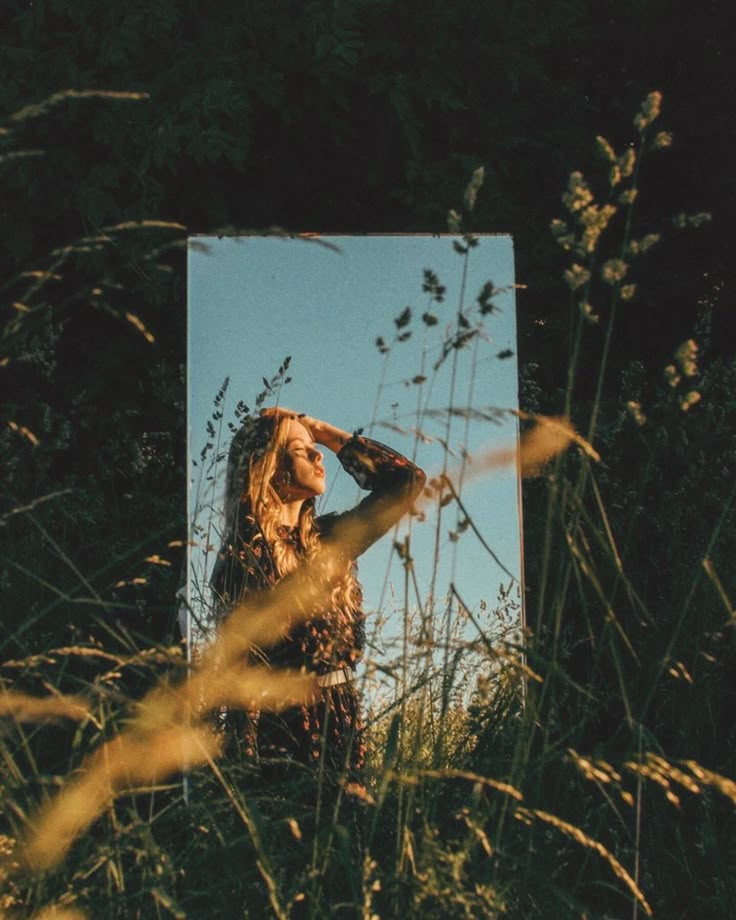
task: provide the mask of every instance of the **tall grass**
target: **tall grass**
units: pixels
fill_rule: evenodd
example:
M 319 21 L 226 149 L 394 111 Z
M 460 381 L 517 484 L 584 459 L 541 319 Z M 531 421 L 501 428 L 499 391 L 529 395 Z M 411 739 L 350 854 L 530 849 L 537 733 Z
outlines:
M 615 480 L 623 462 L 621 445 L 651 453 L 666 433 L 689 432 L 715 383 L 698 365 L 697 345 L 685 342 L 648 402 L 645 388 L 608 400 L 608 364 L 618 313 L 646 282 L 645 252 L 660 240 L 652 231 L 637 237 L 636 212 L 642 161 L 672 141 L 657 125 L 661 98 L 651 93 L 635 120 L 638 141 L 619 156 L 603 137 L 597 140 L 606 173 L 599 184 L 574 173 L 563 199 L 568 214 L 551 228 L 572 261 L 565 271 L 570 319 L 567 385 L 557 418 L 541 417 L 538 406 L 524 405 L 520 465 L 526 476 L 527 622 L 522 625 L 513 581 L 502 583 L 495 611 L 469 609 L 452 574 L 447 584 L 438 582 L 448 515 L 456 536 L 476 526 L 463 493 L 469 470 L 451 467 L 448 450 L 420 507 L 437 528 L 429 591 L 420 596 L 409 524 L 396 535 L 395 551 L 402 579 L 393 604 L 402 626 L 398 637 L 374 635 L 365 678 L 371 682 L 367 784 L 330 786 L 319 772 L 265 784 L 248 760 L 226 751 L 208 715 L 221 707 L 286 706 L 314 692 L 305 677 L 242 668 L 242 649 L 277 633 L 283 614 L 318 601 L 333 559 L 325 553 L 267 597 L 240 605 L 208 650 L 189 665 L 180 647 L 109 650 L 94 642 L 43 650 L 1 664 L 2 827 L 0 869 L 6 890 L 0 908 L 7 916 L 162 917 L 551 917 L 728 916 L 734 902 L 733 733 L 720 750 L 685 707 L 699 705 L 717 733 L 729 722 L 707 705 L 709 692 L 727 690 L 734 612 L 721 554 L 733 516 L 733 491 L 725 495 L 703 553 L 683 546 L 683 565 L 664 601 L 641 576 L 632 505 L 647 503 L 636 488 L 653 489 L 657 471 L 644 464 L 626 484 Z M 494 290 L 447 292 L 431 274 L 424 279 L 428 315 L 438 298 L 457 297 L 457 324 L 439 339 L 442 361 L 476 360 Z M 488 411 L 456 389 L 453 371 L 437 436 L 448 446 L 468 439 L 463 426 Z M 466 192 L 464 213 L 450 213 L 451 231 L 464 233 L 457 258 L 473 259 L 478 241 L 468 228 L 483 176 L 476 171 Z M 412 425 L 418 441 L 429 432 L 432 370 L 425 361 Z M 214 481 L 224 439 L 223 388 L 202 462 Z M 216 546 L 215 504 L 204 483 L 198 504 L 206 512 L 194 537 Z M 473 458 L 473 475 L 489 475 L 510 457 L 504 451 Z M 581 376 L 581 356 L 598 347 L 599 361 L 592 390 Z M 132 674 L 141 690 L 134 702 L 126 689 Z M 464 543 L 456 539 L 448 549 L 460 558 Z M 183 770 L 189 777 L 187 801 L 179 778 Z

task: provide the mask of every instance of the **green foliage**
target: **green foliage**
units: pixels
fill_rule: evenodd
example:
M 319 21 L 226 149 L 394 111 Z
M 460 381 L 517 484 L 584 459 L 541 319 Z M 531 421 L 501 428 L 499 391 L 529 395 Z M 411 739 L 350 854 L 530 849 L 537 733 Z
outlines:
M 620 316 L 631 309 L 625 289 L 634 279 L 611 271 L 612 252 L 605 225 L 590 245 L 590 230 L 603 212 L 580 173 L 574 173 L 564 199 L 577 230 L 553 222 L 554 236 L 575 262 L 567 274 L 573 320 L 566 404 L 594 439 L 603 459 L 596 466 L 584 455 L 559 461 L 543 483 L 531 483 L 526 491 L 525 540 L 531 597 L 529 660 L 545 681 L 530 683 L 526 717 L 530 723 L 523 754 L 516 753 L 515 776 L 529 776 L 528 801 L 556 802 L 556 812 L 618 854 L 626 853 L 656 914 L 708 911 L 725 911 L 727 883 L 703 884 L 695 852 L 723 867 L 722 853 L 733 851 L 733 798 L 713 802 L 706 789 L 693 784 L 696 761 L 732 776 L 734 768 L 734 736 L 722 720 L 720 704 L 733 705 L 732 596 L 736 588 L 726 561 L 733 554 L 734 488 L 720 458 L 733 456 L 732 362 L 710 357 L 712 305 L 705 303 L 695 333 L 702 343 L 687 340 L 676 351 L 673 362 L 654 374 L 640 362 L 629 362 L 616 386 L 609 383 L 606 364 Z M 622 163 L 607 142 L 598 139 L 609 174 L 608 185 L 629 209 L 638 195 L 620 191 Z M 558 909 L 570 909 L 569 893 L 586 889 L 584 870 L 570 872 L 558 859 Z M 653 234 L 636 238 L 631 211 L 621 227 L 619 256 L 640 258 Z M 635 125 L 645 136 L 660 104 L 650 95 Z M 635 150 L 626 169 L 637 192 L 634 164 L 647 150 Z M 594 386 L 590 379 L 591 354 L 602 357 Z M 654 128 L 652 148 L 662 149 L 664 136 Z M 713 825 L 712 807 L 719 814 L 720 834 Z M 570 777 L 573 764 L 585 783 Z M 649 274 L 641 263 L 636 280 Z

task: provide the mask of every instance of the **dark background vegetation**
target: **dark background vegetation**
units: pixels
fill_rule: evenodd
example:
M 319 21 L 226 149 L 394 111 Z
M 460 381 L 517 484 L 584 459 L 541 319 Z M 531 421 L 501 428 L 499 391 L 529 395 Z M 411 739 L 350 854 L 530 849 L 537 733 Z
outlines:
M 605 135 L 619 151 L 636 136 L 631 117 L 651 89 L 664 93 L 662 127 L 674 131 L 674 147 L 644 164 L 638 234 L 664 227 L 664 242 L 643 265 L 637 298 L 620 309 L 603 391 L 597 446 L 604 461 L 599 482 L 627 572 L 648 612 L 644 617 L 611 571 L 602 573 L 620 599 L 638 657 L 622 664 L 629 700 L 622 699 L 620 673 L 601 662 L 589 629 L 595 603 L 583 590 L 566 595 L 562 655 L 571 674 L 594 697 L 576 697 L 568 684 L 545 697 L 553 743 L 563 749 L 573 734 L 580 749 L 631 749 L 631 727 L 621 729 L 632 699 L 652 745 L 734 775 L 735 654 L 727 612 L 699 562 L 708 554 L 733 600 L 733 513 L 723 521 L 720 542 L 708 543 L 731 492 L 736 461 L 733 228 L 736 216 L 732 10 L 723 0 L 696 4 L 682 0 L 557 0 L 541 3 L 413 0 L 219 0 L 3 2 L 0 38 L 2 340 L 0 461 L 3 514 L 63 490 L 32 511 L 4 516 L 0 530 L 3 659 L 17 657 L 91 636 L 123 649 L 176 639 L 174 594 L 182 579 L 182 549 L 168 543 L 185 540 L 186 233 L 246 231 L 442 231 L 474 168 L 484 164 L 487 176 L 473 218 L 473 230 L 512 233 L 517 259 L 519 344 L 527 409 L 560 413 L 568 355 L 569 302 L 561 276 L 565 262 L 547 227 L 562 211 L 560 195 L 573 168 L 593 173 L 595 134 Z M 649 869 L 662 906 L 697 902 L 704 917 L 723 894 L 714 880 L 735 855 L 733 819 L 708 806 L 707 835 L 695 808 L 677 814 L 677 833 L 698 842 L 703 867 L 664 857 Z M 675 348 L 690 336 L 701 344 L 701 404 L 684 414 L 660 380 Z M 526 489 L 525 523 L 530 609 L 538 599 L 547 485 L 539 480 Z M 589 410 L 604 332 L 588 330 L 572 415 L 583 424 Z M 39 112 L 23 110 L 67 89 L 147 93 L 148 99 L 63 98 Z M 566 802 L 565 778 L 542 765 L 533 779 L 540 797 Z M 714 220 L 697 232 L 675 233 L 669 219 L 679 211 L 710 211 Z M 695 683 L 658 681 L 670 658 L 684 662 Z M 640 399 L 651 423 L 640 430 L 625 417 L 626 400 Z M 29 294 L 29 271 L 50 269 L 57 275 Z M 647 826 L 655 850 L 668 833 L 665 819 Z M 181 225 L 137 227 L 100 231 L 137 220 Z M 548 570 L 566 565 L 561 547 Z M 8 421 L 35 434 L 36 445 Z M 85 239 L 73 253 L 59 249 Z M 146 562 L 155 553 L 171 564 Z

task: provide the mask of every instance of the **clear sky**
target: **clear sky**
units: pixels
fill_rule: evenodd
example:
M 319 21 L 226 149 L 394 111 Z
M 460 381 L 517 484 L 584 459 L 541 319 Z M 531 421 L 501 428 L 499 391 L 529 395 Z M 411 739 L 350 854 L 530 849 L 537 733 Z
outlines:
M 189 247 L 189 311 L 188 402 L 190 445 L 190 513 L 207 531 L 194 540 L 218 545 L 225 461 L 214 468 L 200 460 L 217 393 L 227 376 L 230 384 L 223 402 L 224 424 L 232 420 L 239 399 L 255 410 L 255 397 L 289 355 L 291 381 L 278 393 L 278 403 L 352 431 L 358 428 L 411 457 L 431 476 L 442 472 L 448 406 L 513 409 L 518 405 L 513 249 L 510 236 L 482 236 L 469 256 L 463 287 L 464 257 L 453 250 L 452 236 L 385 236 L 305 238 L 262 237 L 192 238 Z M 517 476 L 513 465 L 478 475 L 471 460 L 486 449 L 516 446 L 517 420 L 509 414 L 502 423 L 453 417 L 449 434 L 449 473 L 456 482 L 464 448 L 471 457 L 461 494 L 481 534 L 510 573 L 520 578 L 520 550 Z M 459 519 L 454 504 L 443 509 L 439 531 L 440 563 L 435 591 L 438 608 L 452 580 L 469 608 L 476 613 L 483 602 L 494 609 L 500 584 L 511 581 L 468 528 L 454 542 L 449 535 Z M 404 574 L 389 534 L 360 558 L 359 569 L 368 612 L 400 605 Z M 432 370 L 443 352 L 443 344 L 456 330 L 458 309 L 464 307 L 472 329 L 480 320 L 475 298 L 487 280 L 505 291 L 492 299 L 498 309 L 482 318 L 482 330 L 463 349 L 451 349 L 438 370 Z M 426 598 L 433 566 L 437 509 L 427 505 L 427 521 L 411 523 L 412 554 L 421 595 Z M 345 510 L 360 499 L 358 488 L 329 452 L 325 460 L 329 488 L 317 511 Z M 425 268 L 433 269 L 446 289 L 444 304 L 434 302 L 421 290 Z M 194 578 L 200 583 L 207 578 L 215 554 L 192 550 Z M 418 405 L 434 411 L 418 421 L 424 438 L 415 445 Z M 410 306 L 411 320 L 399 329 L 394 320 Z M 421 319 L 427 310 L 437 317 L 437 324 L 428 327 Z M 375 343 L 380 335 L 391 349 L 382 355 Z M 398 529 L 401 538 L 410 527 L 406 519 Z M 226 448 L 230 433 L 223 427 L 222 444 Z M 396 342 L 397 334 L 411 332 L 404 342 Z

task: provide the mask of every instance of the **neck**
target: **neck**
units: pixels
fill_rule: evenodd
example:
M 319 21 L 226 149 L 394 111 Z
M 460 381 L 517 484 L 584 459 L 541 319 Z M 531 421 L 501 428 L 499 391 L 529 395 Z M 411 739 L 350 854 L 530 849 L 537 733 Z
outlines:
M 298 525 L 301 509 L 305 499 L 299 499 L 288 502 L 283 502 L 279 517 L 279 523 L 291 527 Z

